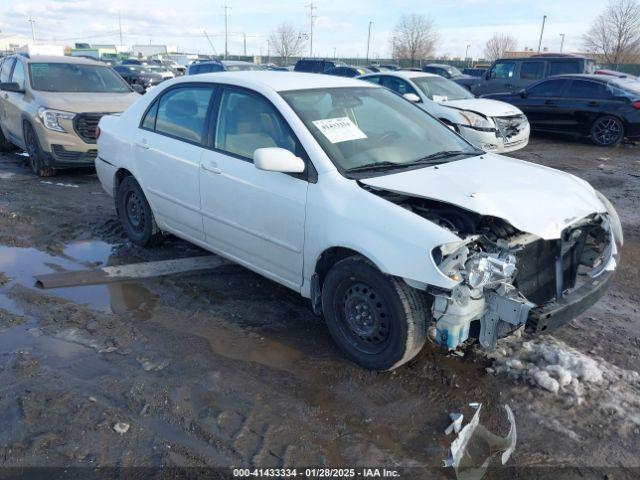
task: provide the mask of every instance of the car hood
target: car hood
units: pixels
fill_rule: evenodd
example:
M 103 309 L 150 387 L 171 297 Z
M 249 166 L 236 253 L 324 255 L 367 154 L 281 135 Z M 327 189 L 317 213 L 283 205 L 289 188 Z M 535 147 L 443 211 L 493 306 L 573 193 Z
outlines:
M 470 99 L 443 101 L 439 102 L 441 105 L 454 108 L 461 110 L 469 110 L 483 115 L 489 117 L 499 117 L 506 116 L 521 115 L 522 111 L 510 104 L 496 100 L 477 98 Z
M 43 107 L 75 113 L 92 112 L 99 112 L 116 113 L 124 111 L 141 96 L 135 92 L 125 93 L 83 93 L 37 92 L 37 100 Z
M 570 174 L 535 164 L 492 154 L 479 156 L 430 167 L 383 176 L 359 180 L 368 186 L 397 193 L 444 202 L 484 215 L 498 217 L 506 221 L 519 230 L 536 235 L 546 240 L 557 239 L 566 227 L 591 214 L 606 212 L 606 208 L 598 198 L 593 188 L 586 182 Z

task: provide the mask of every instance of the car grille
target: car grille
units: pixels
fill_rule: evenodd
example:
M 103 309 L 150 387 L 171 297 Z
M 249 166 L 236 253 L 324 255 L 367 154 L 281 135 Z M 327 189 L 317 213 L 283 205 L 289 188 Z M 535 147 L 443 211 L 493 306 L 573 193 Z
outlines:
M 514 284 L 523 295 L 530 301 L 536 304 L 541 305 L 552 300 L 556 299 L 556 261 L 561 250 L 562 240 L 539 240 L 524 247 L 517 255 L 518 272 L 515 279 Z M 562 278 L 559 284 L 562 291 L 575 287 L 577 277 L 579 262 L 584 246 L 584 242 L 576 242 L 567 249 L 566 245 L 562 250 L 561 272 Z
M 97 150 L 93 149 L 89 150 L 85 152 L 79 151 L 74 151 L 66 150 L 64 146 L 55 144 L 52 144 L 52 152 L 56 160 L 65 162 L 69 162 L 88 163 L 94 161 L 97 156 Z
M 514 115 L 516 116 L 502 117 L 493 117 L 499 132 L 506 143 L 512 138 L 518 136 L 526 127 L 528 121 L 525 115 Z
M 96 143 L 96 128 L 102 116 L 106 115 L 106 113 L 80 113 L 74 119 L 74 129 L 78 136 L 87 143 Z

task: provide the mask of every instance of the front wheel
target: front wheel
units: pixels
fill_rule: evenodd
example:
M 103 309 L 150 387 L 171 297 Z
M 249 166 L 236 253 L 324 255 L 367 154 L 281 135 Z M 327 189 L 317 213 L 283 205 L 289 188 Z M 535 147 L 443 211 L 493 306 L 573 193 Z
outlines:
M 599 146 L 613 146 L 617 145 L 622 141 L 624 134 L 624 127 L 620 119 L 612 116 L 604 116 L 595 120 L 592 126 L 590 136 L 593 143 Z
M 347 356 L 363 367 L 373 370 L 390 370 L 399 366 L 413 358 L 420 350 L 425 343 L 427 322 L 430 317 L 428 300 L 426 294 L 410 287 L 403 281 L 383 274 L 372 264 L 362 257 L 355 256 L 341 260 L 332 267 L 325 278 L 322 290 L 322 303 L 324 315 L 330 332 L 334 340 Z
M 45 162 L 45 154 L 42 149 L 36 133 L 31 123 L 25 122 L 23 127 L 23 131 L 26 149 L 29 156 L 29 164 L 34 174 L 40 177 L 51 177 L 55 175 L 55 170 Z
M 116 196 L 116 202 L 117 212 L 123 227 L 124 232 L 131 241 L 137 245 L 144 247 L 156 245 L 160 243 L 162 239 L 162 233 L 158 227 L 153 216 L 150 206 L 138 182 L 132 176 L 128 176 L 123 179 L 118 188 Z

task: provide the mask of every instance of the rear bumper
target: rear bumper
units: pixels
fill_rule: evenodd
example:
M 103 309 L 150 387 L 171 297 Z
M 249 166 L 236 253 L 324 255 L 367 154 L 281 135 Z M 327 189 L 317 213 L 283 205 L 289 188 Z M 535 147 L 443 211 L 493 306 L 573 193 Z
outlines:
M 531 309 L 529 313 L 525 328 L 528 333 L 548 333 L 560 327 L 566 323 L 580 315 L 596 303 L 605 294 L 612 282 L 615 276 L 615 271 L 608 271 L 595 278 L 591 279 L 586 283 L 560 299 Z

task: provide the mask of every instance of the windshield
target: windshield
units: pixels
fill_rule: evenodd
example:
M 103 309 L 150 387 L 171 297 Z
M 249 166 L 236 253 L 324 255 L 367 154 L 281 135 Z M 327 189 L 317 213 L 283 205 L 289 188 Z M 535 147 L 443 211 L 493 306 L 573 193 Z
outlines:
M 348 87 L 282 92 L 282 96 L 302 120 L 339 170 L 347 176 L 370 176 L 374 170 L 391 170 L 416 168 L 427 160 L 432 164 L 450 161 L 463 156 L 478 155 L 482 153 L 424 111 L 390 91 L 382 88 Z
M 457 68 L 452 66 L 450 66 L 446 69 L 448 69 L 448 73 L 453 77 L 461 76 L 463 75 L 461 71 Z
M 262 70 L 258 65 L 250 64 L 225 64 L 227 71 L 235 71 Z
M 425 77 L 414 77 L 412 80 L 424 94 L 426 96 L 430 99 L 437 102 L 441 101 L 470 99 L 475 98 L 471 92 L 452 81 L 449 80 L 442 77 Z
M 32 88 L 35 90 L 53 92 L 81 92 L 104 93 L 128 93 L 132 91 L 121 77 L 109 67 L 101 66 L 58 63 L 30 63 L 29 68 Z

